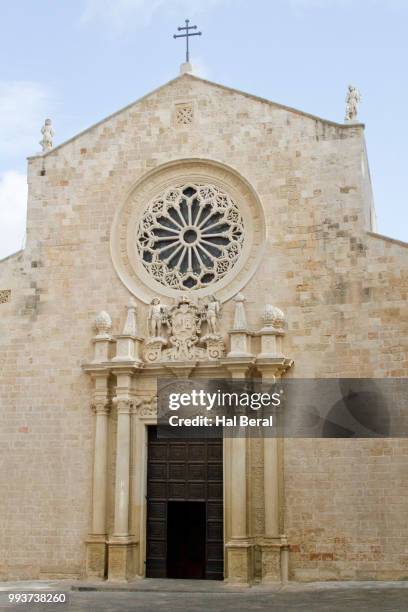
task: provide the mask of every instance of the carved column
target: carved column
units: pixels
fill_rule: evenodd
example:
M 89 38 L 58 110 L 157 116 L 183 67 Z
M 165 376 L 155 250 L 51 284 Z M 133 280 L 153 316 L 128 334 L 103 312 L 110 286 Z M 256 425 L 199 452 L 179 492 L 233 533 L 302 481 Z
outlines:
M 129 534 L 129 523 L 128 519 L 129 513 L 129 480 L 130 458 L 130 414 L 131 406 L 129 400 L 119 400 L 117 404 L 117 412 L 118 416 L 117 423 L 117 434 L 116 473 L 115 496 L 114 533 L 114 537 L 126 538 Z
M 92 515 L 92 523 L 91 532 L 87 541 L 86 571 L 87 577 L 103 579 L 106 573 L 106 534 L 107 530 L 106 521 L 107 471 L 108 420 L 109 407 L 108 392 L 108 372 L 93 373 L 95 388 L 93 406 L 96 416 L 95 431 L 93 476 Z
M 282 460 L 283 449 L 282 440 L 271 437 L 264 437 L 263 441 L 264 461 L 264 515 L 265 523 L 264 536 L 261 543 L 262 567 L 262 579 L 263 583 L 282 581 L 287 580 L 288 570 L 288 547 L 286 536 L 280 532 L 280 516 L 281 502 L 280 495 L 281 485 L 280 481 L 281 475 L 280 464 Z M 284 358 L 282 343 L 285 319 L 282 311 L 270 305 L 266 305 L 263 317 L 264 326 L 258 333 L 261 338 L 261 352 L 257 358 L 256 364 L 263 380 L 273 383 L 292 365 L 291 361 Z
M 248 447 L 248 441 L 243 430 L 239 436 L 235 436 L 225 441 L 225 455 L 224 459 L 226 466 L 225 498 L 226 502 L 226 517 L 229 528 L 229 538 L 226 544 L 227 564 L 227 571 L 226 580 L 231 583 L 250 584 L 253 578 L 253 540 L 249 537 L 248 524 L 247 475 Z M 230 373 L 233 379 L 245 379 L 248 370 L 254 360 L 248 359 L 224 359 L 223 363 Z
M 280 455 L 282 451 L 282 441 L 276 438 L 270 437 L 263 437 L 264 485 L 264 517 L 265 523 L 264 536 L 261 543 L 262 567 L 262 582 L 274 582 L 281 581 L 282 577 L 281 566 L 281 551 L 282 543 L 279 522 L 280 507 L 281 503 L 280 496 Z M 258 368 L 262 374 L 263 379 L 271 382 L 275 382 L 278 369 L 275 364 L 270 364 L 265 363 L 258 364 Z
M 131 391 L 132 371 L 116 371 L 117 383 L 116 396 L 114 400 L 117 407 L 116 463 L 115 484 L 114 527 L 112 536 L 109 541 L 109 563 L 108 574 L 109 580 L 118 581 L 126 581 L 132 574 L 132 547 L 133 543 L 129 533 L 129 497 L 130 475 L 130 450 L 131 438 L 130 417 L 132 405 L 131 400 Z

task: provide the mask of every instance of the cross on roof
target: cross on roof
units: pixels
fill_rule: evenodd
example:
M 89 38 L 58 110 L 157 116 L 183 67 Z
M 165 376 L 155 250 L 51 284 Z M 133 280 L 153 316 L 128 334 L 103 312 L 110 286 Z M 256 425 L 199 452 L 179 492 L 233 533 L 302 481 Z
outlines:
M 174 34 L 173 37 L 174 39 L 182 37 L 186 37 L 186 61 L 188 64 L 190 58 L 189 51 L 189 37 L 194 36 L 201 36 L 203 32 L 190 32 L 190 30 L 194 30 L 197 29 L 197 25 L 191 26 L 189 26 L 190 21 L 186 18 L 185 23 L 186 25 L 182 27 L 178 27 L 178 31 L 185 31 L 185 33 L 181 34 Z

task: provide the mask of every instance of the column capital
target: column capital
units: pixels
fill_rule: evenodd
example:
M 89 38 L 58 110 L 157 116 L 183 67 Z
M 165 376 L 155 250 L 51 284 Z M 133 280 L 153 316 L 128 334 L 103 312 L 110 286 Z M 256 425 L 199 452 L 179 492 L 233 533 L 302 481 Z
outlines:
M 92 411 L 97 415 L 102 414 L 109 414 L 110 410 L 110 402 L 107 400 L 100 399 L 96 399 L 92 401 L 91 406 Z
M 132 411 L 133 405 L 133 401 L 129 398 L 125 398 L 115 397 L 112 400 L 112 404 L 116 405 L 118 414 L 130 414 Z

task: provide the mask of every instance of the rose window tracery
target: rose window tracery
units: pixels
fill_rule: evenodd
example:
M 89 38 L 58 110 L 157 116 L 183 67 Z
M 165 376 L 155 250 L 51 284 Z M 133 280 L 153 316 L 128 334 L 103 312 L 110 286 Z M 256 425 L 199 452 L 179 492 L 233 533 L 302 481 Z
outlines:
M 239 208 L 229 195 L 217 186 L 210 184 L 192 184 L 188 183 L 168 189 L 149 204 L 140 220 L 136 235 L 137 250 L 144 268 L 154 279 L 163 285 L 178 290 L 192 290 L 206 287 L 222 278 L 233 268 L 240 257 L 244 241 L 244 228 L 243 221 Z

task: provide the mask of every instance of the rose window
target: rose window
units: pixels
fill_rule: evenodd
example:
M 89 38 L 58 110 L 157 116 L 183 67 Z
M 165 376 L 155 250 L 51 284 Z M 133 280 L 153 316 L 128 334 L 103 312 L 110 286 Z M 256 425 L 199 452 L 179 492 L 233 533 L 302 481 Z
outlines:
M 138 253 L 145 269 L 159 283 L 173 289 L 184 290 L 199 289 L 223 278 L 235 265 L 241 255 L 244 239 L 244 229 L 242 217 L 237 205 L 223 190 L 211 184 L 185 184 L 169 189 L 150 203 L 139 222 L 136 239 Z

